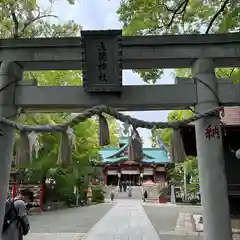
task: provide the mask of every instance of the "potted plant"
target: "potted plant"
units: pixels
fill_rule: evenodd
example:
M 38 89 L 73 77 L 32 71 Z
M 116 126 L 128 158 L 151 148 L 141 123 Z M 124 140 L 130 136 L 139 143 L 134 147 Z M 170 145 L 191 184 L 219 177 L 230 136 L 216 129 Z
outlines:
M 162 188 L 159 193 L 159 203 L 167 203 L 169 199 L 168 194 L 168 189 L 166 188 Z

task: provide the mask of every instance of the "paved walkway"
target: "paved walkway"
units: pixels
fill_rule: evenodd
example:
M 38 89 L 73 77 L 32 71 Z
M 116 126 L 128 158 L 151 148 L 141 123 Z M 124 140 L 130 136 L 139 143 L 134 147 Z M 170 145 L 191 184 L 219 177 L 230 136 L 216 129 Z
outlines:
M 31 226 L 30 231 L 28 235 L 24 237 L 24 240 L 81 240 L 86 233 L 115 205 L 112 204 L 97 204 L 97 205 L 75 208 L 64 209 L 55 211 L 44 212 L 40 214 L 29 216 Z
M 84 238 L 84 240 L 151 240 L 159 240 L 159 238 L 151 223 L 146 214 L 141 204 L 141 201 L 137 200 L 119 200 L 115 206 L 94 226 Z

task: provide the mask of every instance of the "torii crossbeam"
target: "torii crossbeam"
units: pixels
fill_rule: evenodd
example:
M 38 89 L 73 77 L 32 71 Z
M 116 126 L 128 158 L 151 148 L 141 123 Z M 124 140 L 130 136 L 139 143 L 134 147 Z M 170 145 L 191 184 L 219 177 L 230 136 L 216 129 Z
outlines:
M 104 104 L 122 111 L 136 111 L 157 110 L 186 109 L 197 104 L 197 85 L 191 79 L 187 79 L 188 83 L 185 82 L 171 85 L 145 85 L 123 86 L 122 89 L 121 95 L 109 94 L 94 95 L 85 92 L 83 87 L 71 86 L 48 86 L 44 87 L 30 86 L 25 85 L 16 87 L 15 103 L 16 105 L 29 111 L 39 111 L 43 112 L 56 111 L 65 111 L 78 112 L 83 109 L 90 108 L 93 106 Z M 225 106 L 232 106 L 239 105 L 240 101 L 240 86 L 237 84 L 233 84 L 232 80 L 218 80 L 218 93 L 220 102 Z

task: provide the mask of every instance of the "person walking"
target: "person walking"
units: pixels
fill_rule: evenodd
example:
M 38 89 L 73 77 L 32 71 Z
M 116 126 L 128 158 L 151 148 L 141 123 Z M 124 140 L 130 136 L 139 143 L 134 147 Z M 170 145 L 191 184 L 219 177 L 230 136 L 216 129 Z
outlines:
M 110 196 L 111 201 L 113 202 L 115 195 L 113 190 L 112 189 Z
M 144 201 L 145 203 L 148 197 L 148 193 L 146 189 L 144 192 Z
M 27 190 L 21 189 L 19 193 L 14 200 L 9 200 L 6 202 L 5 213 L 4 221 L 2 231 L 2 240 L 23 240 L 23 236 L 27 235 L 30 229 L 30 226 L 25 202 L 26 202 L 28 194 Z
M 126 192 L 127 186 L 125 181 L 123 181 L 123 184 L 122 182 L 124 192 Z
M 119 185 L 119 191 L 122 192 L 122 186 L 123 188 L 122 183 L 120 180 Z
M 132 197 L 132 186 L 129 185 L 128 190 L 128 197 Z

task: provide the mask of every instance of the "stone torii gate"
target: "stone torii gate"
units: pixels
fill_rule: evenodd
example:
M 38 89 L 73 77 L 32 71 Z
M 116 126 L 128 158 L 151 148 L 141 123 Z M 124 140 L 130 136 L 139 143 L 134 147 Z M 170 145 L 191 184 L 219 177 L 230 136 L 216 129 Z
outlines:
M 0 116 L 13 119 L 19 107 L 31 111 L 47 111 L 66 110 L 74 112 L 94 106 L 103 104 L 122 111 L 177 109 L 186 109 L 186 107 L 195 106 L 196 112 L 203 113 L 222 104 L 224 106 L 240 105 L 240 88 L 229 80 L 217 82 L 214 70 L 215 67 L 240 67 L 240 33 L 208 35 L 156 36 L 122 37 L 121 31 L 113 30 L 109 31 L 82 31 L 82 38 L 67 38 L 0 40 L 0 61 L 2 62 L 0 70 Z M 205 132 L 208 125 L 220 130 L 220 121 L 217 115 L 200 119 L 196 123 L 196 134 L 201 193 L 202 197 L 204 226 L 204 235 L 206 240 L 228 240 L 232 239 L 225 175 L 221 132 L 219 138 L 206 139 Z M 152 69 L 154 68 L 192 68 L 193 81 L 185 82 L 180 78 L 180 84 L 168 85 L 122 86 L 122 69 Z M 22 75 L 24 71 L 44 70 L 78 70 L 83 69 L 84 86 L 54 86 L 40 87 L 22 82 Z M 4 204 L 8 185 L 14 139 L 14 129 L 1 123 L 0 151 L 1 159 L 0 178 L 1 182 L 0 195 L 0 225 L 3 221 Z

